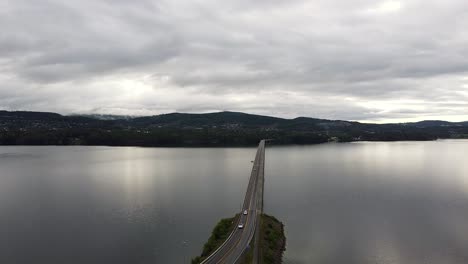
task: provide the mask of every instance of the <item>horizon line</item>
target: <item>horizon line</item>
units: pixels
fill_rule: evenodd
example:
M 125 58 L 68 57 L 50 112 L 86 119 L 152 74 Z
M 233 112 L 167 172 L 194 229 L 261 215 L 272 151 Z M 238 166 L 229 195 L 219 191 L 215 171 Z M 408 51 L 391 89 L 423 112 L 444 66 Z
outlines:
M 18 112 L 41 113 L 45 113 L 58 114 L 62 116 L 91 116 L 95 115 L 98 116 L 108 116 L 136 118 L 157 116 L 173 114 L 187 114 L 200 115 L 207 114 L 230 113 L 235 113 L 258 116 L 274 118 L 286 120 L 292 120 L 300 118 L 306 118 L 324 120 L 331 121 L 354 122 L 366 124 L 407 124 L 412 123 L 425 122 L 429 121 L 436 122 L 459 123 L 468 122 L 468 120 L 464 121 L 452 121 L 441 119 L 422 119 L 413 121 L 399 122 L 372 121 L 360 120 L 333 119 L 305 116 L 298 116 L 291 118 L 281 117 L 270 115 L 258 114 L 236 111 L 225 110 L 204 112 L 177 112 L 179 111 L 148 115 L 139 115 L 117 114 L 95 113 L 70 113 L 66 114 L 58 112 L 47 111 L 25 110 L 12 110 L 0 109 L 0 111 L 9 112 Z M 413 119 L 411 118 L 405 118 L 408 119 Z

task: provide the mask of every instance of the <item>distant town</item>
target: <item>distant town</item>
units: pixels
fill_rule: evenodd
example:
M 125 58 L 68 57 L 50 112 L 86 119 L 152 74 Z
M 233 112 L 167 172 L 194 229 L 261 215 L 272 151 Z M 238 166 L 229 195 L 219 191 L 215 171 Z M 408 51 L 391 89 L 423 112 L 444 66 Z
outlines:
M 385 124 L 375 124 L 336 120 L 330 120 L 302 117 L 287 119 L 234 112 L 222 112 L 203 114 L 196 114 L 174 113 L 154 116 L 134 117 L 103 115 L 62 115 L 55 113 L 19 111 L 0 111 L 0 145 L 97 145 L 120 146 L 254 146 L 263 138 L 271 139 L 271 144 L 313 144 L 331 142 L 374 141 L 430 140 L 456 138 L 468 138 L 468 122 L 425 121 L 413 123 Z

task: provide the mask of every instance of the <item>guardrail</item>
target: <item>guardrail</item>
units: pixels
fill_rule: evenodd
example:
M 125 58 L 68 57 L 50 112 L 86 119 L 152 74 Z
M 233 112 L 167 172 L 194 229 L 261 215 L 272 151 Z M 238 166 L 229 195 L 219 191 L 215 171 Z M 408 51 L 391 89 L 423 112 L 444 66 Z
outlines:
M 236 231 L 237 226 L 239 223 L 241 219 L 241 215 L 239 215 L 239 218 L 236 225 L 231 233 L 221 245 L 211 254 L 204 260 L 200 263 L 203 264 L 207 263 L 210 259 L 211 258 L 220 250 L 221 250 L 230 239 Z
M 202 261 L 201 264 L 206 264 L 228 243 L 234 234 L 237 230 L 237 228 L 236 228 L 241 221 L 242 217 L 242 211 L 241 213 L 236 224 L 236 225 L 231 233 L 221 245 L 213 252 Z M 253 238 L 257 227 L 257 223 L 258 219 L 257 210 L 255 210 L 256 217 L 254 217 L 254 228 L 250 230 L 248 241 L 249 246 Z M 248 192 L 249 194 L 249 189 L 251 186 L 252 175 L 251 173 L 251 177 L 249 180 L 249 184 L 247 189 L 246 196 L 244 202 L 244 208 L 245 208 L 247 197 Z M 255 191 L 257 190 L 258 178 L 258 170 L 257 173 L 257 177 L 255 178 L 255 182 L 253 183 L 253 187 Z M 235 259 L 235 264 L 239 259 L 244 253 L 246 249 L 247 248 L 244 248 L 239 256 Z M 257 156 L 256 154 L 255 160 L 257 163 Z M 253 196 L 255 197 L 256 192 L 254 192 Z
M 251 245 L 250 244 L 254 236 L 257 226 L 258 215 L 254 220 L 254 224 L 255 228 L 252 229 L 249 235 L 249 237 L 247 245 Z M 244 255 L 246 248 L 244 248 L 242 252 L 242 254 L 241 254 L 236 258 L 234 263 L 237 263 L 240 258 Z

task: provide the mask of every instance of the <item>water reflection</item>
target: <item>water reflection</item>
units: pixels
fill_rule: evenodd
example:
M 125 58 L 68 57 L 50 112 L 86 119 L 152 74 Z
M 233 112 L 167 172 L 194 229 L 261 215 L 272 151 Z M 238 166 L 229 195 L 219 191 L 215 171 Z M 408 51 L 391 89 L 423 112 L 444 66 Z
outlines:
M 266 208 L 286 223 L 288 243 L 286 254 L 286 263 L 428 263 L 468 263 L 468 253 L 466 249 L 468 245 L 468 193 L 465 185 L 460 185 L 460 181 L 466 182 L 467 177 L 466 170 L 468 158 L 464 152 L 468 145 L 466 141 L 455 144 L 450 141 L 429 142 L 333 144 L 309 147 L 270 148 L 268 154 L 266 192 Z M 289 165 L 277 166 L 280 161 Z
M 190 257 L 199 253 L 213 226 L 220 218 L 230 216 L 239 209 L 247 184 L 255 148 L 121 148 L 99 147 L 2 147 L 0 149 L 0 263 L 187 263 Z M 468 264 L 468 157 L 466 153 L 468 141 L 437 141 L 433 142 L 415 142 L 328 144 L 298 147 L 268 147 L 266 154 L 265 210 L 285 222 L 287 235 L 286 263 L 333 263 L 368 264 L 383 263 L 406 264 Z
M 0 147 L 0 153 L 14 153 L 14 155 L 0 155 L 0 263 L 182 263 L 199 253 L 214 224 L 222 217 L 231 216 L 238 208 L 238 199 L 243 195 L 250 164 L 250 157 L 255 154 L 255 148 L 235 149 L 174 149 L 83 147 Z M 35 155 L 35 159 L 23 154 Z

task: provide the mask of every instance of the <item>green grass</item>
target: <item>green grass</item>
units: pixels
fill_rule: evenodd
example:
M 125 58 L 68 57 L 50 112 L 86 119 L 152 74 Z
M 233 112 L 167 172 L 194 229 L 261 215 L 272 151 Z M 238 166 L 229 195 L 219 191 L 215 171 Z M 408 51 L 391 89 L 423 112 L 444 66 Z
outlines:
M 235 217 L 223 219 L 219 221 L 213 230 L 210 237 L 203 247 L 202 254 L 192 259 L 191 263 L 196 264 L 200 263 L 207 257 L 217 249 L 229 236 L 234 228 L 239 216 L 238 213 Z
M 260 233 L 260 259 L 259 263 L 266 264 L 278 264 L 282 262 L 282 256 L 285 249 L 285 245 L 286 239 L 284 233 L 284 225 L 274 217 L 262 213 L 261 220 Z M 201 255 L 192 259 L 192 264 L 198 264 L 215 251 L 227 238 L 235 227 L 239 215 L 238 213 L 235 217 L 223 219 L 219 221 L 213 230 L 211 236 L 205 244 Z M 254 249 L 253 248 L 254 240 L 251 241 L 251 249 L 245 254 L 241 260 L 241 263 L 246 264 L 252 263 Z
M 286 239 L 284 233 L 284 225 L 274 217 L 269 215 L 263 214 L 261 218 L 260 243 L 260 263 L 269 264 L 274 264 L 282 262 L 282 257 L 285 247 Z

